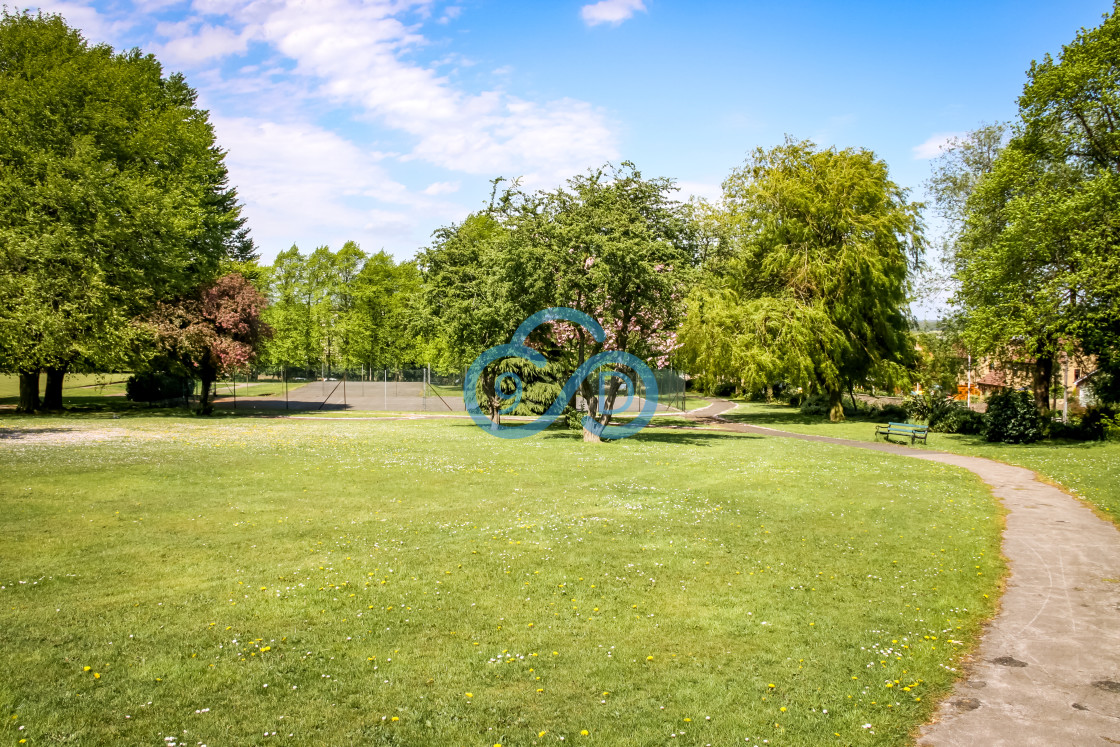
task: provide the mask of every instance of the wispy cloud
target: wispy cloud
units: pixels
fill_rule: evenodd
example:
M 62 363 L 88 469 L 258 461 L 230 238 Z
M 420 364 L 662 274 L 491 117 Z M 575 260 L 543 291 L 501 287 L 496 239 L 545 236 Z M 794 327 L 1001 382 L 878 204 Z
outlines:
M 195 11 L 226 16 L 241 28 L 218 34 L 204 29 L 168 40 L 164 48 L 180 55 L 207 56 L 238 53 L 248 40 L 259 40 L 295 63 L 295 75 L 317 80 L 322 96 L 360 108 L 368 118 L 413 138 L 414 145 L 405 158 L 418 159 L 449 170 L 479 175 L 504 174 L 525 176 L 527 182 L 549 182 L 617 156 L 614 131 L 603 112 L 585 102 L 569 99 L 536 102 L 497 89 L 472 93 L 459 88 L 433 64 L 428 66 L 413 61 L 413 53 L 429 45 L 419 28 L 400 19 L 411 10 L 431 10 L 425 0 L 358 2 L 354 0 L 320 0 L 313 15 L 298 0 L 278 0 L 234 4 L 212 0 L 195 0 Z
M 932 135 L 925 141 L 919 145 L 912 148 L 913 156 L 915 160 L 927 160 L 937 157 L 941 152 L 943 148 L 949 144 L 952 140 L 963 137 L 967 133 L 959 132 L 950 132 L 948 133 L 937 133 Z
M 551 187 L 591 166 L 619 158 L 617 126 L 600 107 L 572 98 L 537 98 L 512 91 L 508 65 L 464 81 L 461 72 L 474 63 L 447 46 L 446 26 L 465 22 L 470 8 L 437 0 L 165 0 L 116 0 L 93 8 L 93 0 L 45 0 L 43 10 L 59 12 L 94 41 L 107 41 L 122 48 L 137 44 L 156 55 L 171 70 L 184 70 L 210 115 L 254 234 L 266 257 L 294 240 L 322 242 L 376 235 L 379 242 L 395 235 L 397 251 L 408 252 L 425 241 L 435 222 L 462 218 L 466 210 L 451 200 L 483 178 L 520 176 L 525 187 Z M 585 18 L 615 23 L 643 7 L 641 2 L 612 0 L 585 9 Z M 413 172 L 427 177 L 417 186 Z
M 600 0 L 600 2 L 583 6 L 581 10 L 581 17 L 588 26 L 593 26 L 605 23 L 617 25 L 629 19 L 638 11 L 645 11 L 646 9 L 642 0 Z
M 391 178 L 381 163 L 381 154 L 365 150 L 337 134 L 312 124 L 275 122 L 246 118 L 226 118 L 212 117 L 218 139 L 228 151 L 227 162 L 231 179 L 246 202 L 245 209 L 258 244 L 269 254 L 290 244 L 295 237 L 315 236 L 318 243 L 338 244 L 349 238 L 361 239 L 375 232 L 379 240 L 390 238 L 420 243 L 426 237 L 416 233 L 422 216 L 436 216 L 449 220 L 461 214 L 459 207 L 432 198 L 443 192 L 415 193 Z M 381 207 L 387 204 L 395 207 L 390 212 Z

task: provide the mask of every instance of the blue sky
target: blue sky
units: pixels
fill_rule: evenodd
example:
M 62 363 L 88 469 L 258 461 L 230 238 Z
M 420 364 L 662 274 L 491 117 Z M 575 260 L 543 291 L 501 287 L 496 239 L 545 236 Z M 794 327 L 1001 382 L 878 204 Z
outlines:
M 987 122 L 1011 119 L 1031 60 L 1060 52 L 1082 26 L 1094 27 L 1111 7 L 1105 0 L 1079 0 L 921 4 L 892 2 L 683 2 L 668 0 L 501 2 L 494 0 L 251 0 L 102 0 L 86 3 L 71 0 L 38 6 L 62 14 L 91 40 L 155 53 L 168 70 L 183 72 L 210 114 L 264 260 L 294 243 L 306 250 L 354 239 L 368 252 L 384 248 L 403 260 L 427 243 L 432 231 L 482 206 L 494 176 L 522 176 L 527 186 L 553 188 L 567 176 L 608 161 L 633 160 L 645 175 L 676 178 L 684 195 L 717 197 L 721 180 L 755 147 L 779 144 L 786 133 L 828 146 L 869 148 L 888 162 L 893 178 L 918 198 L 938 142 Z

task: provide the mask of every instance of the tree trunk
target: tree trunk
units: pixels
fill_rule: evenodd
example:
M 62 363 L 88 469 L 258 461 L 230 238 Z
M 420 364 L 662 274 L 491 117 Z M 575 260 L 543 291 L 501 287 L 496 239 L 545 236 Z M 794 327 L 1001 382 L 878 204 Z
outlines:
M 829 410 L 829 420 L 832 422 L 841 422 L 845 420 L 842 403 L 842 391 L 839 389 L 828 389 L 830 409 Z
M 487 410 L 487 414 L 491 422 L 491 430 L 496 432 L 500 429 L 501 407 L 502 398 L 498 395 L 496 381 L 497 377 L 495 373 L 484 372 L 481 378 L 481 385 L 483 393 L 486 398 Z
M 39 387 L 40 371 L 36 370 L 29 372 L 20 371 L 19 376 L 19 401 L 17 407 L 17 412 L 26 413 L 33 413 L 40 409 Z
M 63 405 L 62 396 L 64 378 L 67 371 L 67 366 L 55 368 L 48 368 L 46 371 L 46 384 L 42 406 L 44 410 L 51 411 L 59 411 L 64 409 Z
M 596 421 L 605 427 L 609 424 L 612 416 L 611 410 L 613 409 L 621 383 L 620 379 L 616 377 L 610 377 L 610 382 L 603 394 L 601 403 L 597 392 L 589 402 L 589 413 Z M 583 429 L 583 440 L 587 442 L 598 443 L 602 442 L 601 435 Z
M 213 405 L 211 401 L 211 394 L 214 378 L 204 374 L 201 378 L 200 403 L 200 413 L 204 415 L 210 415 L 213 411 Z
M 1051 354 L 1039 354 L 1032 371 L 1032 386 L 1035 403 L 1040 413 L 1050 409 L 1049 391 L 1053 373 L 1054 359 Z

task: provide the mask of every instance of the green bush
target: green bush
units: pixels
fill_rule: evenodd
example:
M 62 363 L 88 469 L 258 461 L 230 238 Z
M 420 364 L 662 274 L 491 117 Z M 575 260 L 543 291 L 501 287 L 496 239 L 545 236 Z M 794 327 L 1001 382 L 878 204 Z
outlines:
M 943 396 L 926 394 L 910 395 L 904 398 L 902 405 L 912 420 L 925 423 L 932 430 L 936 432 L 946 432 L 938 429 L 940 421 L 949 415 L 954 408 L 960 404 Z
M 788 402 L 792 406 L 796 407 L 800 407 L 804 403 L 806 399 L 806 395 L 801 392 L 795 392 L 789 396 Z
M 955 403 L 952 407 L 937 420 L 936 424 L 929 428 L 935 432 L 973 435 L 983 432 L 985 425 L 985 415 L 972 410 L 959 403 Z
M 812 415 L 828 415 L 830 410 L 829 397 L 827 393 L 815 393 L 807 397 L 800 405 L 801 414 Z M 854 400 L 850 395 L 842 395 L 841 402 L 845 416 L 850 416 L 870 413 L 872 409 L 869 405 L 859 400 Z
M 126 397 L 129 401 L 152 403 L 184 398 L 190 395 L 193 390 L 193 380 L 189 377 L 163 372 L 146 372 L 132 375 L 126 382 Z
M 989 399 L 984 434 L 986 440 L 994 442 L 1017 443 L 1031 443 L 1043 437 L 1043 424 L 1032 397 L 1028 392 L 1007 389 L 993 394 Z
M 869 413 L 870 419 L 876 422 L 884 423 L 895 422 L 899 423 L 906 422 L 908 415 L 907 411 L 901 405 L 891 404 L 884 404 L 886 405 L 872 407 Z
M 588 414 L 584 411 L 580 411 L 570 407 L 564 411 L 562 419 L 568 429 L 575 431 L 583 431 L 583 418 Z
M 1116 414 L 1112 407 L 1105 406 L 1095 406 L 1088 409 L 1082 416 L 1071 418 L 1069 424 L 1056 421 L 1050 424 L 1049 433 L 1050 438 L 1064 438 L 1076 440 L 1102 440 L 1110 438 L 1110 429 L 1115 429 L 1117 425 L 1115 421 Z

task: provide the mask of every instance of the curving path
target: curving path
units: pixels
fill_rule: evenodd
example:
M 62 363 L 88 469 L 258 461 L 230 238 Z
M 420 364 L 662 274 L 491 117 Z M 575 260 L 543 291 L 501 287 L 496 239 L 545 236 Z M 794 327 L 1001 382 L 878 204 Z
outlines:
M 985 459 L 893 445 L 799 434 L 725 421 L 720 415 L 736 406 L 731 402 L 721 401 L 689 415 L 698 421 L 726 430 L 839 444 L 959 466 L 978 474 L 1008 510 L 1002 545 L 1010 570 L 999 613 L 987 626 L 967 674 L 938 710 L 933 721 L 922 728 L 916 742 L 924 747 L 996 747 L 1120 745 L 1120 533 L 1115 525 L 1097 517 L 1088 507 L 1053 486 L 1044 483 L 1030 470 Z

